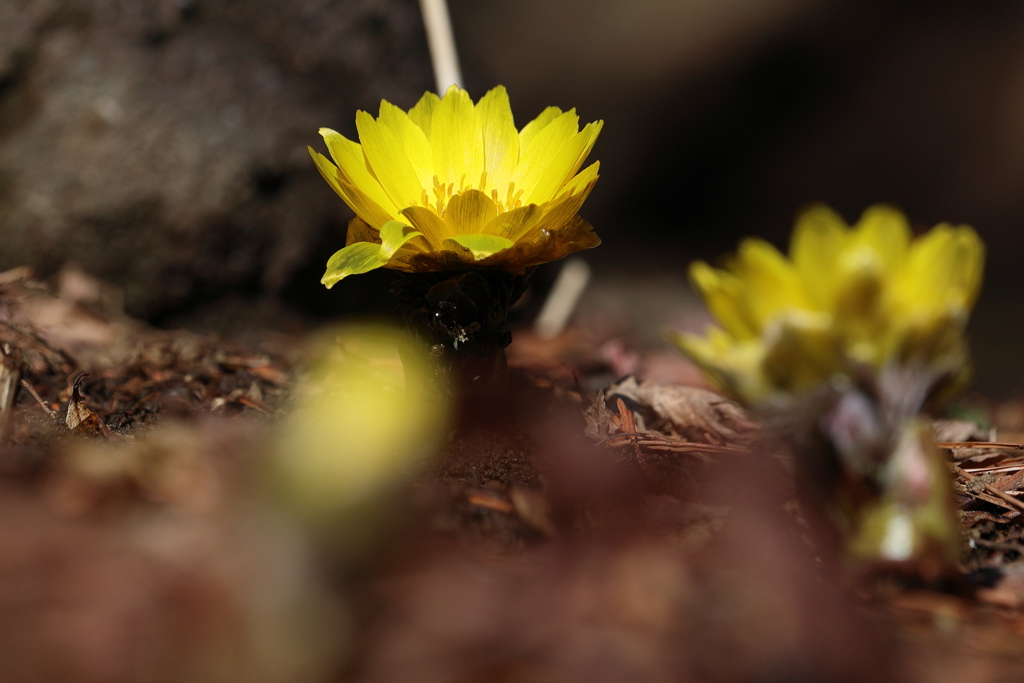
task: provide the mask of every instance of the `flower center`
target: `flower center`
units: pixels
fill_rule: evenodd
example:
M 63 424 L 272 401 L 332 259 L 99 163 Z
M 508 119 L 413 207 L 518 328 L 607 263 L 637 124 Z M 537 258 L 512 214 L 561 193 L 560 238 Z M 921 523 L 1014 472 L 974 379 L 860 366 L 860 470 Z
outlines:
M 466 173 L 461 176 L 457 191 L 454 182 L 446 184 L 442 183 L 437 175 L 433 175 L 433 201 L 425 188 L 423 189 L 419 202 L 424 207 L 432 210 L 440 217 L 444 216 L 447 206 L 453 195 L 472 189 L 479 189 L 482 192 L 486 192 L 487 180 L 487 172 L 483 171 L 481 175 L 478 188 L 466 184 Z M 509 181 L 505 199 L 500 199 L 498 188 L 491 188 L 490 197 L 495 204 L 500 214 L 522 206 L 523 189 L 516 189 L 514 181 Z

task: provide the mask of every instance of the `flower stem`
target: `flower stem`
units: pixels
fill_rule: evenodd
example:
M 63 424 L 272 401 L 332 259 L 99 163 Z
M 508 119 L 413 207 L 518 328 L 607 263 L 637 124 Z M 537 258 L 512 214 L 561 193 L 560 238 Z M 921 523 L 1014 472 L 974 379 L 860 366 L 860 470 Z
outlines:
M 392 292 L 399 300 L 397 308 L 402 311 L 409 332 L 430 348 L 431 355 L 437 359 L 447 379 L 436 378 L 436 383 L 451 390 L 466 392 L 505 381 L 505 350 L 512 338 L 507 321 L 508 309 L 522 296 L 533 268 L 522 275 L 516 275 L 498 270 L 447 271 L 403 274 L 393 282 Z

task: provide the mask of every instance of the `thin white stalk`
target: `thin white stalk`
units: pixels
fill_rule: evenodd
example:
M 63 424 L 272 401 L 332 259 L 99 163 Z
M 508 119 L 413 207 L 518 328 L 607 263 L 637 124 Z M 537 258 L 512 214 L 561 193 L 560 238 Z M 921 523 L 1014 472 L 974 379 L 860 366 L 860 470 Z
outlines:
M 562 333 L 568 324 L 580 298 L 585 290 L 590 278 L 590 267 L 581 257 L 573 257 L 565 261 L 534 325 L 535 334 L 542 339 L 553 339 Z
M 421 11 L 423 16 L 438 94 L 443 94 L 450 85 L 463 86 L 462 77 L 454 38 L 446 0 L 420 0 Z

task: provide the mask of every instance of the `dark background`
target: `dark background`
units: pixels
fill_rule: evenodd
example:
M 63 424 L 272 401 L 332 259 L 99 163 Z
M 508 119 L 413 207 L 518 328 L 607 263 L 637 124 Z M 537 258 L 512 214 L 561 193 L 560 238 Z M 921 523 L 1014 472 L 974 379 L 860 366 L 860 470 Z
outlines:
M 468 89 L 475 98 L 498 82 L 508 86 L 519 126 L 550 104 L 577 108 L 583 121 L 607 121 L 592 157 L 602 161 L 602 178 L 583 211 L 605 242 L 586 256 L 604 281 L 683 272 L 692 258 L 714 259 L 747 233 L 761 235 L 784 247 L 795 213 L 806 203 L 825 200 L 852 221 L 872 202 L 894 202 L 922 229 L 943 221 L 973 224 L 989 245 L 986 282 L 971 330 L 980 390 L 998 396 L 1024 392 L 1019 264 L 1024 256 L 1024 4 L 1010 0 L 968 2 L 853 0 L 524 0 L 452 0 L 451 9 Z M 0 267 L 30 264 L 46 276 L 70 261 L 123 289 L 128 310 L 157 324 L 228 330 L 259 324 L 292 330 L 328 317 L 389 309 L 389 273 L 380 271 L 346 281 L 327 292 L 318 283 L 325 261 L 342 243 L 349 212 L 316 174 L 304 145 L 319 145 L 318 126 L 329 126 L 353 137 L 355 109 L 375 111 L 381 97 L 407 108 L 433 83 L 417 3 L 402 0 L 0 0 Z

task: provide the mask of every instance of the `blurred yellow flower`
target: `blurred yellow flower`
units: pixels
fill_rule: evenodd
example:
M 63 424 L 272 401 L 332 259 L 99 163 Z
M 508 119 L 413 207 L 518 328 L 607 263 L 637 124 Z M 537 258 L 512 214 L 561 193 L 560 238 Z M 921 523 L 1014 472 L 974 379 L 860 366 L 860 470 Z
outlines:
M 422 384 L 437 371 L 426 351 L 413 344 L 399 330 L 371 325 L 355 325 L 338 330 L 318 353 L 295 389 L 292 408 L 282 423 L 276 445 L 274 480 L 289 504 L 303 516 L 315 521 L 346 514 L 372 503 L 377 496 L 416 471 L 446 430 L 449 407 L 445 398 L 423 392 Z
M 576 213 L 598 179 L 598 161 L 580 171 L 604 123 L 600 120 L 580 128 L 575 109 L 565 112 L 551 106 L 517 132 L 506 91 L 502 85 L 491 90 L 474 105 L 467 92 L 453 85 L 441 98 L 428 91 L 408 113 L 383 100 L 376 120 L 368 112 L 357 112 L 356 123 L 361 145 L 328 128 L 320 129 L 334 163 L 310 148 L 310 153 L 325 180 L 356 214 L 349 226 L 347 246 L 331 256 L 322 281 L 328 288 L 346 276 L 384 267 L 410 272 L 456 269 L 472 265 L 521 273 L 527 267 L 561 258 L 572 252 L 599 245 L 600 240 Z
M 956 373 L 967 373 L 967 353 L 962 333 L 982 282 L 984 246 L 972 228 L 941 224 L 914 240 L 905 216 L 886 205 L 870 207 L 852 229 L 831 209 L 818 205 L 805 212 L 796 223 L 788 259 L 763 240 L 747 239 L 722 271 L 699 261 L 689 269 L 692 281 L 721 327 L 710 327 L 706 337 L 677 333 L 674 339 L 679 347 L 725 388 L 749 402 L 757 402 L 776 392 L 797 392 L 817 385 L 835 374 L 851 374 L 858 366 L 879 369 L 890 364 L 918 364 Z

